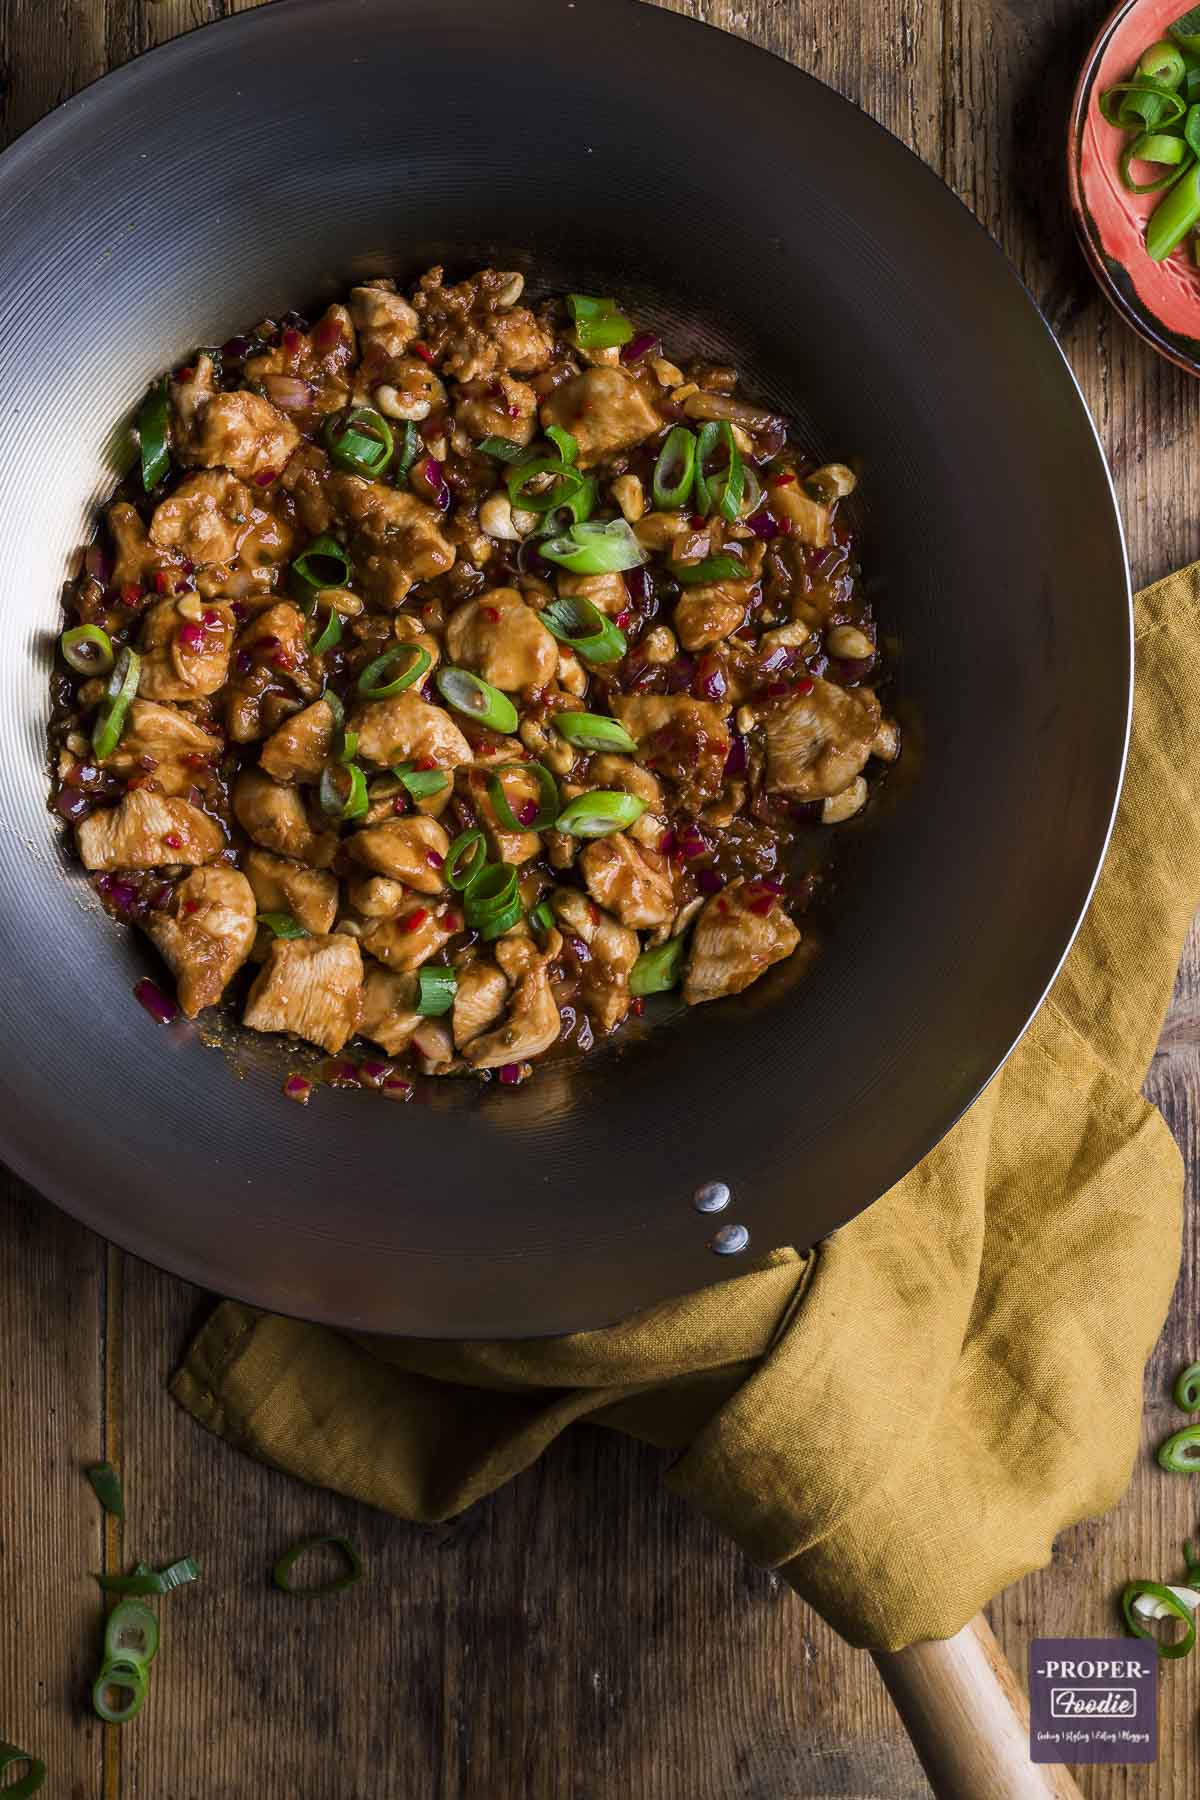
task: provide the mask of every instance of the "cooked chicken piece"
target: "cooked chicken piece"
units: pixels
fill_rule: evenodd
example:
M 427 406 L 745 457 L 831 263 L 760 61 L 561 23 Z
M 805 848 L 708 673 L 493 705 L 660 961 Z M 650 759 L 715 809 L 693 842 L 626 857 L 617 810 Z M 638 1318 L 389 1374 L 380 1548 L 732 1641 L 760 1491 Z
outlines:
M 683 991 L 685 1001 L 692 1005 L 740 992 L 761 976 L 770 965 L 791 955 L 801 941 L 801 934 L 781 907 L 778 896 L 738 879 L 707 901 L 698 916 L 688 956 Z
M 395 284 L 385 279 L 352 289 L 349 297 L 351 317 L 358 330 L 362 355 L 376 380 L 388 373 L 386 365 L 403 356 L 418 333 L 419 323 L 417 315 L 406 299 L 395 291 Z
M 465 1044 L 463 1053 L 467 1061 L 476 1068 L 499 1067 L 541 1054 L 558 1038 L 562 1023 L 549 981 L 548 966 L 561 951 L 561 938 L 557 932 L 550 932 L 545 950 L 539 951 L 529 938 L 513 937 L 499 940 L 495 949 L 496 959 L 512 987 L 503 1023 Z
M 242 540 L 238 555 L 243 579 L 252 579 L 263 588 L 269 587 L 281 565 L 290 562 L 296 539 L 296 532 L 288 522 L 257 505 L 250 512 L 250 528 Z
M 563 571 L 557 577 L 557 590 L 560 598 L 585 598 L 601 612 L 615 618 L 629 606 L 629 596 L 622 576 L 619 572 L 585 576 Z
M 490 794 L 490 779 L 485 767 L 460 771 L 457 780 L 460 791 L 468 798 L 484 831 L 490 855 L 496 860 L 518 866 L 537 856 L 542 848 L 538 833 L 528 830 L 514 831 L 502 826 L 497 816 Z M 505 790 L 513 816 L 520 819 L 522 808 L 530 802 L 538 804 L 538 791 L 535 779 L 515 770 L 503 776 Z
M 322 689 L 318 663 L 309 654 L 304 616 L 292 602 L 271 603 L 244 627 L 237 638 L 234 662 L 225 696 L 227 732 L 235 743 L 249 743 L 271 728 L 271 721 L 263 715 L 264 702 L 271 690 L 277 692 L 281 681 L 289 684 L 308 700 L 314 700 Z
M 770 790 L 783 792 L 805 801 L 837 795 L 850 785 L 866 764 L 881 723 L 879 701 L 869 688 L 845 689 L 822 679 L 815 679 L 808 694 L 799 692 L 758 709 L 767 737 L 767 785 Z
M 335 729 L 332 711 L 323 698 L 288 718 L 264 743 L 260 755 L 261 767 L 275 780 L 285 783 L 318 781 L 332 750 Z
M 683 510 L 646 513 L 633 527 L 634 535 L 643 549 L 652 552 L 666 552 L 671 550 L 676 540 L 688 526 L 688 516 Z
M 256 902 L 248 879 L 235 869 L 220 866 L 195 870 L 178 885 L 169 910 L 149 912 L 141 923 L 175 977 L 180 1007 L 190 1019 L 219 1001 L 230 980 L 248 958 L 256 936 Z
M 213 861 L 224 849 L 227 842 L 218 824 L 197 807 L 180 798 L 172 798 L 145 786 L 129 791 L 115 807 L 94 811 L 77 825 L 77 846 L 86 870 L 146 869 L 166 865 L 198 865 Z
M 548 367 L 553 355 L 553 340 L 526 308 L 515 306 L 522 284 L 521 276 L 488 268 L 449 289 L 443 285 L 443 272 L 439 266 L 423 275 L 414 298 L 425 338 L 444 358 L 444 372 L 463 382 L 489 377 L 506 370 L 521 374 L 532 374 Z
M 291 457 L 281 477 L 280 486 L 291 495 L 304 530 L 313 538 L 328 532 L 334 521 L 334 511 L 327 484 L 333 471 L 329 456 L 318 445 L 304 443 Z
M 572 433 L 578 444 L 578 463 L 583 468 L 611 452 L 632 447 L 662 429 L 663 423 L 636 382 L 619 368 L 593 367 L 561 384 L 542 402 L 541 413 L 543 428 L 554 424 Z
M 374 596 L 381 604 L 399 606 L 415 583 L 429 580 L 453 567 L 456 552 L 441 531 L 442 515 L 411 492 L 349 474 L 335 474 L 327 483 L 331 499 L 354 528 L 356 553 L 370 562 L 371 552 L 378 552 Z
M 628 976 L 640 952 L 640 944 L 636 932 L 620 924 L 608 913 L 575 889 L 557 888 L 551 898 L 552 910 L 564 930 L 581 939 L 591 952 L 591 959 L 583 965 L 582 1000 L 595 1028 L 602 1032 L 612 1031 L 623 1021 L 629 1010 Z
M 354 358 L 356 346 L 354 326 L 349 312 L 344 306 L 335 303 L 329 307 L 308 333 L 287 329 L 274 347 L 246 361 L 244 371 L 246 380 L 256 386 L 264 384 L 268 398 L 282 405 L 284 384 L 299 381 L 322 390 L 324 402 L 329 402 L 331 386 L 345 391 L 345 382 L 337 379 Z M 292 404 L 300 404 L 301 389 Z
M 445 889 L 442 866 L 450 841 L 445 829 L 434 819 L 417 816 L 391 819 L 355 832 L 349 842 L 349 856 L 366 868 L 403 883 L 421 894 L 439 894 Z
M 250 990 L 243 1018 L 244 1025 L 261 1032 L 290 1031 L 336 1055 L 357 1029 L 362 1000 L 363 966 L 357 941 L 343 934 L 324 934 L 295 939 L 276 939 L 270 946 L 267 960 Z
M 693 811 L 720 794 L 730 743 L 727 705 L 680 696 L 649 695 L 613 699 L 611 706 L 614 715 L 639 744 L 639 761 L 679 785 L 681 801 Z
M 125 777 L 142 772 L 148 772 L 165 794 L 185 797 L 209 762 L 220 753 L 221 743 L 179 708 L 136 698 L 130 705 L 118 747 L 102 766 Z M 204 759 L 202 766 L 196 759 Z
M 239 774 L 233 786 L 232 799 L 234 814 L 245 832 L 257 844 L 282 856 L 289 856 L 314 868 L 327 868 L 332 861 L 338 845 L 337 833 L 329 830 L 317 832 L 312 829 L 304 801 L 296 788 L 281 786 L 260 769 L 246 769 Z
M 529 693 L 549 686 L 557 672 L 558 648 L 556 640 L 516 589 L 498 586 L 459 607 L 450 619 L 446 636 L 448 661 L 477 673 L 493 685 L 508 693 Z
M 111 585 L 119 591 L 130 588 L 143 588 L 152 582 L 154 572 L 162 565 L 164 559 L 148 542 L 145 525 L 134 507 L 126 502 L 117 502 L 107 509 L 106 520 L 114 548 L 114 558 L 111 575 Z
M 259 912 L 288 912 L 309 932 L 323 934 L 332 930 L 338 907 L 338 881 L 332 874 L 321 872 L 289 858 L 256 847 L 247 851 L 242 860 Z
M 369 919 L 361 929 L 361 948 L 393 970 L 412 972 L 440 951 L 461 923 L 461 915 L 445 905 L 431 904 L 422 896 L 411 896 L 392 917 Z
M 418 984 L 416 975 L 373 966 L 365 973 L 359 1033 L 380 1045 L 389 1056 L 396 1056 L 406 1049 L 424 1021 L 417 1009 Z
M 755 587 L 754 582 L 730 580 L 687 588 L 677 603 L 674 615 L 674 624 L 679 640 L 687 651 L 696 651 L 723 641 L 742 625 Z
M 215 601 L 203 606 L 199 621 L 180 611 L 180 603 L 190 601 L 189 612 L 195 608 L 196 596 L 164 599 L 148 609 L 144 616 L 138 649 L 142 659 L 138 692 L 145 699 L 157 701 L 187 700 L 215 693 L 227 680 L 235 630 L 234 616 L 228 604 Z
M 504 373 L 491 380 L 459 384 L 454 415 L 458 424 L 475 440 L 496 436 L 521 445 L 529 444 L 535 433 L 537 421 L 537 396 L 531 386 Z
M 412 1045 L 417 1054 L 419 1071 L 426 1076 L 438 1076 L 450 1073 L 456 1066 L 451 1032 L 444 1020 L 423 1018 L 418 1029 L 413 1033 Z
M 622 925 L 636 929 L 658 926 L 673 918 L 677 907 L 669 863 L 666 858 L 637 844 L 624 833 L 617 833 L 588 842 L 580 854 L 579 863 L 592 898 L 617 916 Z
M 471 747 L 447 710 L 426 701 L 410 689 L 390 698 L 364 703 L 348 715 L 347 729 L 359 735 L 358 755 L 363 762 L 385 765 L 414 761 L 424 767 L 423 758 L 438 769 L 450 771 L 473 760 Z
M 393 918 L 413 897 L 403 883 L 382 876 L 372 875 L 351 880 L 347 886 L 347 898 L 351 907 L 359 914 L 368 919 Z
M 628 792 L 643 800 L 650 812 L 660 815 L 664 805 L 661 785 L 653 774 L 630 756 L 613 753 L 602 753 L 593 757 L 589 765 L 587 787 Z
M 771 511 L 776 517 L 787 521 L 793 538 L 806 545 L 822 548 L 832 543 L 832 508 L 811 496 L 800 482 L 794 479 L 781 485 L 777 480 L 772 482 L 768 490 L 767 501 Z
M 453 1009 L 453 1035 L 455 1047 L 460 1049 L 497 1021 L 504 1011 L 509 989 L 507 979 L 493 961 L 481 959 L 468 964 L 459 970 Z
M 242 480 L 263 488 L 275 480 L 300 441 L 298 430 L 291 420 L 262 396 L 246 390 L 215 394 L 199 408 L 190 438 L 180 447 L 181 461 L 206 467 L 224 467 Z
M 224 470 L 210 470 L 186 477 L 168 498 L 155 507 L 149 530 L 149 541 L 158 548 L 176 550 L 197 565 L 233 561 L 250 526 L 253 498 L 248 487 Z
M 185 442 L 194 430 L 198 416 L 202 409 L 215 394 L 217 389 L 216 372 L 211 357 L 206 353 L 201 353 L 191 367 L 182 371 L 181 378 L 170 382 L 170 400 L 175 426 L 174 436 L 176 442 Z

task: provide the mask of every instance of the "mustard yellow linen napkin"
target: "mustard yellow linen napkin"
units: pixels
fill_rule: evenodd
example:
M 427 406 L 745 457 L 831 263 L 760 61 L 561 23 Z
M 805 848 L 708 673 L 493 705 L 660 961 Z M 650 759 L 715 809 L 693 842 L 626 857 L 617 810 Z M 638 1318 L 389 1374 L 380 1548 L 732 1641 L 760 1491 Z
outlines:
M 1139 1093 L 1169 999 L 1183 939 L 1200 894 L 1200 809 L 1193 791 L 1194 737 L 1200 712 L 1200 569 L 1190 568 L 1137 597 L 1138 670 L 1132 754 L 1115 836 L 1092 908 L 1052 994 L 1002 1073 L 933 1153 L 871 1208 L 807 1258 L 782 1248 L 739 1276 L 606 1329 L 553 1340 L 462 1344 L 354 1337 L 225 1302 L 198 1336 L 172 1388 L 196 1419 L 243 1451 L 415 1521 L 452 1516 L 527 1467 L 568 1423 L 583 1417 L 678 1452 L 665 1479 L 763 1564 L 775 1566 L 850 1642 L 889 1648 L 953 1633 L 1003 1586 L 1047 1560 L 1057 1531 L 1114 1505 L 1128 1480 L 1138 1439 L 1143 1369 L 1164 1317 L 1178 1264 L 1182 1162 L 1163 1120 Z

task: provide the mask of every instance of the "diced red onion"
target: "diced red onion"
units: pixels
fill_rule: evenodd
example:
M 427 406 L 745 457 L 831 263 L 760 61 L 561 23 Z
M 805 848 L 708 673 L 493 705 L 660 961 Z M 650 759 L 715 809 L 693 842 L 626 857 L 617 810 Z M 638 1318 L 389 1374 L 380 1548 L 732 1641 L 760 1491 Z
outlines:
M 335 344 L 340 341 L 342 335 L 339 320 L 335 317 L 326 316 L 317 326 L 314 333 L 313 340 L 315 347 L 323 350 L 331 348 Z
M 711 895 L 720 891 L 724 885 L 722 878 L 716 870 L 711 868 L 705 868 L 698 871 L 696 875 L 697 883 L 701 891 L 707 895 Z
M 792 691 L 787 682 L 776 681 L 768 684 L 765 689 L 766 695 L 770 698 L 781 698 L 786 696 Z
M 113 909 L 123 915 L 132 914 L 138 910 L 139 897 L 135 888 L 120 879 L 117 875 L 109 873 L 98 878 L 95 884 L 97 890 Z
M 805 560 L 808 571 L 815 579 L 825 579 L 834 571 L 845 558 L 845 550 L 838 547 L 828 547 L 817 551 L 810 550 L 806 552 Z
M 693 825 L 687 827 L 679 840 L 684 860 L 696 860 L 708 854 L 712 846 L 698 828 Z
M 313 1084 L 311 1080 L 299 1074 L 290 1074 L 283 1084 L 283 1092 L 286 1097 L 295 1102 L 302 1105 L 307 1105 L 313 1092 Z
M 348 1058 L 338 1058 L 330 1060 L 324 1071 L 324 1079 L 327 1085 L 335 1087 L 358 1087 L 359 1083 L 357 1066 Z
M 502 1084 L 511 1086 L 519 1085 L 522 1079 L 522 1070 L 519 1064 L 512 1063 L 500 1066 L 499 1077 Z
M 283 330 L 281 342 L 283 350 L 289 354 L 296 354 L 301 349 L 301 334 L 299 330 L 290 327 Z
M 233 336 L 221 346 L 221 354 L 224 359 L 233 360 L 244 360 L 249 354 L 251 347 L 251 341 L 243 336 Z
M 777 672 L 787 667 L 789 659 L 788 648 L 782 645 L 777 645 L 759 662 L 759 674 L 764 677 Z
M 241 600 L 236 599 L 230 602 L 230 609 L 235 619 L 239 624 L 245 621 L 248 616 L 248 609 Z
M 760 894 L 749 901 L 749 910 L 756 915 L 765 916 L 770 912 L 776 903 L 775 896 L 769 893 Z
M 837 665 L 839 675 L 844 685 L 850 685 L 859 682 L 871 669 L 875 660 L 874 656 L 856 659 L 842 659 Z
M 748 764 L 748 748 L 745 738 L 738 734 L 734 734 L 731 739 L 730 747 L 725 764 L 725 774 L 730 775 L 739 775 L 746 771 Z
M 655 333 L 647 331 L 635 335 L 620 351 L 621 361 L 627 364 L 633 364 L 649 354 L 660 345 L 660 337 Z
M 535 800 L 531 799 L 525 802 L 518 808 L 516 816 L 520 824 L 527 828 L 531 826 L 538 816 L 538 806 Z
M 268 634 L 255 639 L 255 647 L 258 651 L 266 653 L 273 652 L 281 647 L 281 641 L 277 636 Z
M 168 1024 L 178 1017 L 179 1009 L 174 1000 L 170 999 L 152 978 L 144 977 L 136 984 L 133 991 L 135 997 L 156 1022 L 160 1024 Z
M 277 471 L 271 470 L 267 470 L 261 472 L 253 477 L 255 484 L 261 487 L 269 486 L 277 477 Z
M 788 809 L 793 819 L 800 823 L 811 824 L 820 823 L 823 809 L 823 802 L 818 800 L 809 802 L 793 801 L 789 803 Z
M 397 1073 L 384 1078 L 381 1091 L 387 1098 L 402 1102 L 411 1100 L 414 1090 L 412 1082 Z
M 442 855 L 434 850 L 431 850 L 426 853 L 426 861 L 433 869 L 441 869 L 444 863 L 444 859 Z
M 179 629 L 176 640 L 180 648 L 190 653 L 202 652 L 206 647 L 206 638 L 203 626 L 198 623 L 188 621 Z
M 651 580 L 648 568 L 643 565 L 622 571 L 624 584 L 629 598 L 636 604 L 643 605 L 650 599 L 652 590 Z
M 263 383 L 267 397 L 274 405 L 282 410 L 301 410 L 311 406 L 314 391 L 308 382 L 298 377 L 271 373 L 265 377 Z
M 691 689 L 695 676 L 696 667 L 694 659 L 684 653 L 675 657 L 666 667 L 666 677 L 669 691 L 676 693 L 684 693 Z
M 745 522 L 757 539 L 768 541 L 784 535 L 788 535 L 788 525 L 778 520 L 767 509 L 761 509 Z
M 253 666 L 252 658 L 246 650 L 240 648 L 235 655 L 235 667 L 238 673 L 243 674 L 250 672 Z
M 112 560 L 100 544 L 91 544 L 85 554 L 85 568 L 88 574 L 105 586 L 110 582 L 112 573 Z
M 388 1062 L 376 1059 L 365 1059 L 359 1063 L 357 1072 L 360 1080 L 374 1086 L 381 1086 L 388 1076 L 394 1074 L 393 1066 Z
M 702 659 L 698 669 L 695 690 L 700 698 L 716 702 L 723 698 L 727 690 L 728 683 L 724 669 L 716 657 L 709 655 Z

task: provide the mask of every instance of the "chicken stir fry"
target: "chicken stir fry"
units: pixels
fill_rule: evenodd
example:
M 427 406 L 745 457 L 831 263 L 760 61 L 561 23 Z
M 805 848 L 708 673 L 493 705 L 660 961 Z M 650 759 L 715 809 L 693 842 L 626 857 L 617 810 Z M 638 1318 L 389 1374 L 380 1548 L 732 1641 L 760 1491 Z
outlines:
M 174 979 L 180 1008 L 191 1018 L 235 991 L 251 1030 L 293 1034 L 338 1058 L 353 1040 L 370 1047 L 360 1065 L 411 1091 L 394 1066 L 520 1081 L 557 1044 L 588 1048 L 671 988 L 693 1005 L 739 993 L 797 948 L 815 883 L 805 845 L 864 809 L 872 777 L 899 754 L 899 733 L 882 708 L 877 634 L 841 505 L 856 485 L 850 469 L 799 454 L 783 419 L 739 397 L 736 370 L 703 361 L 680 368 L 608 298 L 574 295 L 530 305 L 521 274 L 486 269 L 452 286 L 436 267 L 405 294 L 389 278 L 365 283 L 312 322 L 291 314 L 196 356 L 153 387 L 139 415 L 140 463 L 111 503 L 72 590 L 53 694 L 54 803 L 107 910 L 144 931 Z

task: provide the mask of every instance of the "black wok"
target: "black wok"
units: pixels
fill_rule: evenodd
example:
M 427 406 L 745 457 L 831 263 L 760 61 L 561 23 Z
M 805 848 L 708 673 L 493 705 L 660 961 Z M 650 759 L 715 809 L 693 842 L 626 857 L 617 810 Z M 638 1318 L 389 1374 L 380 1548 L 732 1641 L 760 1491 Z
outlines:
M 933 1144 L 1000 1065 L 1051 981 L 1084 909 L 1109 832 L 1127 739 L 1131 659 L 1129 596 L 1119 521 L 1090 419 L 1048 330 L 998 251 L 936 177 L 851 105 L 768 55 L 678 17 L 615 0 L 289 0 L 170 43 L 71 100 L 0 159 L 0 663 L 4 1156 L 53 1200 L 119 1242 L 199 1283 L 278 1308 L 361 1328 L 424 1334 L 531 1334 L 596 1324 L 737 1269 L 707 1246 L 722 1221 L 746 1225 L 753 1252 L 813 1242 L 872 1200 Z M 408 1109 L 326 1091 L 305 1112 L 280 1097 L 278 1054 L 260 1042 L 236 1049 L 246 1080 L 190 1026 L 154 1027 L 129 996 L 151 953 L 109 924 L 63 856 L 45 802 L 46 679 L 64 571 L 123 455 L 114 427 L 160 368 L 272 311 L 329 298 L 357 276 L 416 273 L 438 258 L 459 274 L 486 261 L 534 271 L 539 285 L 619 292 L 673 342 L 727 353 L 823 452 L 861 459 L 866 560 L 894 653 L 906 752 L 876 804 L 841 836 L 840 906 L 811 969 L 779 968 L 741 999 L 701 1008 L 624 1047 L 548 1069 L 518 1092 L 431 1082 Z M 693 1209 L 694 1190 L 719 1180 L 734 1197 L 719 1217 Z

